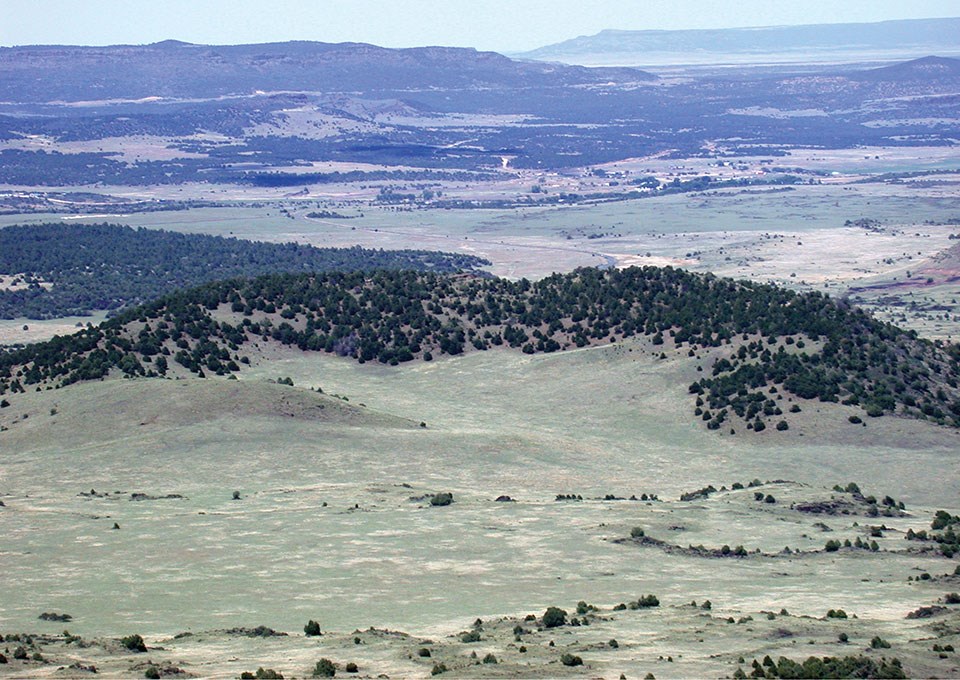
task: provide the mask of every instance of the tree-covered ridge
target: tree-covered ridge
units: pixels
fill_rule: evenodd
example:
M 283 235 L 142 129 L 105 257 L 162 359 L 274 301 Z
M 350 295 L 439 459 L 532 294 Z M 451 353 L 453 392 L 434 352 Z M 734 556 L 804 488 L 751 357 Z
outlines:
M 174 363 L 200 375 L 240 371 L 245 343 L 272 340 L 302 349 L 391 364 L 504 346 L 532 354 L 644 336 L 657 348 L 719 357 L 690 389 L 696 400 L 696 414 L 713 429 L 735 414 L 759 432 L 770 416 L 787 421 L 771 394 L 783 392 L 802 398 L 858 404 L 871 416 L 895 412 L 960 427 L 960 347 L 933 344 L 818 293 L 796 293 L 776 286 L 737 281 L 670 268 L 647 267 L 605 271 L 587 268 L 533 282 L 404 271 L 340 272 L 304 275 L 287 274 L 220 282 L 177 293 L 125 312 L 98 327 L 0 356 L 0 394 L 42 384 L 58 385 L 102 377 L 116 369 L 128 375 L 165 375 Z
M 208 235 L 180 233 L 107 224 L 80 225 L 51 223 L 0 228 L 0 274 L 21 274 L 26 287 L 15 290 L 0 290 L 0 318 L 48 318 L 86 314 L 93 310 L 110 310 L 147 301 L 179 289 L 236 277 L 250 277 L 280 272 L 295 272 L 406 269 L 446 272 L 471 271 L 490 262 L 474 256 L 418 250 L 387 251 L 359 248 L 321 248 L 293 243 L 274 244 Z

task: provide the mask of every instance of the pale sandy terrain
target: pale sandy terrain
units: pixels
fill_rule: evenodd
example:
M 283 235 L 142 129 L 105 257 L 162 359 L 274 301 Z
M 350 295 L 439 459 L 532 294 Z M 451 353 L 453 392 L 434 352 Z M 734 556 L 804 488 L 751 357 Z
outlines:
M 106 318 L 106 313 L 97 313 L 90 316 L 82 317 L 66 317 L 58 319 L 48 320 L 17 319 L 9 320 L 0 319 L 0 345 L 10 345 L 23 344 L 41 341 L 57 335 L 67 335 L 75 332 L 88 323 L 96 324 Z
M 0 291 L 16 291 L 29 289 L 31 284 L 26 281 L 23 274 L 15 274 L 0 274 Z M 34 281 L 39 287 L 47 289 L 52 288 L 52 284 L 41 280 Z

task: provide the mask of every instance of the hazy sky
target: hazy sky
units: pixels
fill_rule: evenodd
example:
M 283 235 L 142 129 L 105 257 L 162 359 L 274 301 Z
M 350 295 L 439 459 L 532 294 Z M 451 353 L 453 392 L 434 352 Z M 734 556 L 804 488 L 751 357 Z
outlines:
M 445 45 L 504 51 L 525 50 L 606 29 L 674 29 L 874 21 L 911 18 L 960 16 L 957 0 L 399 0 L 2 0 L 0 10 L 0 45 L 51 44 L 142 44 L 168 39 L 207 44 L 227 44 L 298 40 L 366 42 L 391 47 Z

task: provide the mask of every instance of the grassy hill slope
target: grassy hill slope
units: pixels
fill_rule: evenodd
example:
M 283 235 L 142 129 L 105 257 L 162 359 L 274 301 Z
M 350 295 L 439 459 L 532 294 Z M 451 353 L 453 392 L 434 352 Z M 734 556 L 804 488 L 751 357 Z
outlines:
M 270 342 L 394 366 L 411 361 L 506 347 L 530 354 L 554 352 L 645 336 L 665 360 L 668 352 L 693 360 L 698 372 L 689 386 L 692 412 L 711 429 L 744 427 L 758 432 L 771 425 L 788 430 L 790 417 L 784 397 L 859 406 L 868 417 L 895 413 L 960 427 L 959 348 L 931 343 L 818 293 L 799 294 L 769 285 L 741 282 L 667 268 L 648 267 L 609 271 L 585 269 L 532 282 L 410 272 L 345 273 L 267 276 L 251 280 L 228 280 L 172 295 L 121 314 L 98 327 L 0 355 L 0 395 L 100 378 L 116 373 L 147 376 L 227 374 L 240 371 L 252 346 Z M 790 405 L 789 412 L 801 412 L 800 404 Z

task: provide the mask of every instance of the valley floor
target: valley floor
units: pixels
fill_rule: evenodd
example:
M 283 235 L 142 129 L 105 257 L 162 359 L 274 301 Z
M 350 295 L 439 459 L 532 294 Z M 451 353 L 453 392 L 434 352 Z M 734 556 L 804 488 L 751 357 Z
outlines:
M 808 404 L 790 431 L 731 436 L 714 433 L 686 417 L 691 362 L 682 357 L 658 358 L 640 341 L 534 357 L 495 350 L 394 369 L 265 346 L 240 380 L 110 380 L 24 395 L 0 413 L 5 460 L 0 485 L 5 538 L 0 554 L 4 586 L 0 675 L 65 677 L 88 675 L 91 663 L 103 674 L 142 678 L 152 665 L 165 676 L 234 677 L 262 666 L 292 677 L 309 675 L 318 660 L 357 664 L 360 677 L 426 677 L 442 663 L 451 677 L 546 677 L 589 674 L 596 677 L 727 677 L 756 658 L 860 655 L 900 659 L 908 676 L 950 676 L 959 672 L 955 654 L 932 649 L 960 643 L 960 610 L 943 600 L 960 588 L 955 559 L 943 558 L 929 542 L 906 540 L 906 531 L 927 529 L 938 508 L 956 513 L 959 437 L 953 430 L 891 417 L 871 419 L 867 428 L 847 424 L 843 406 Z M 853 482 L 868 495 L 902 500 L 906 509 L 871 518 L 862 497 L 832 489 Z M 540 618 L 548 606 L 560 606 L 573 618 L 579 601 L 597 607 L 575 616 L 582 625 L 543 629 Z M 824 549 L 831 540 L 876 541 L 877 548 Z M 132 653 L 118 639 L 141 634 L 149 651 Z M 647 593 L 660 598 L 656 608 L 629 607 Z M 306 639 L 301 630 L 311 618 L 325 635 Z M 430 495 L 451 492 L 453 504 L 433 506 Z M 43 612 L 70 614 L 68 622 L 38 620 Z M 481 618 L 478 643 L 460 640 Z M 258 625 L 287 635 L 248 637 Z M 679 496 L 711 485 L 718 490 L 680 501 Z M 562 654 L 582 657 L 583 667 L 562 665 Z M 912 611 L 933 606 L 931 618 L 906 618 Z M 844 609 L 850 619 L 825 618 L 829 609 Z M 723 546 L 743 546 L 746 555 L 724 555 Z M 874 636 L 892 647 L 871 649 Z M 27 661 L 11 656 L 23 644 Z

